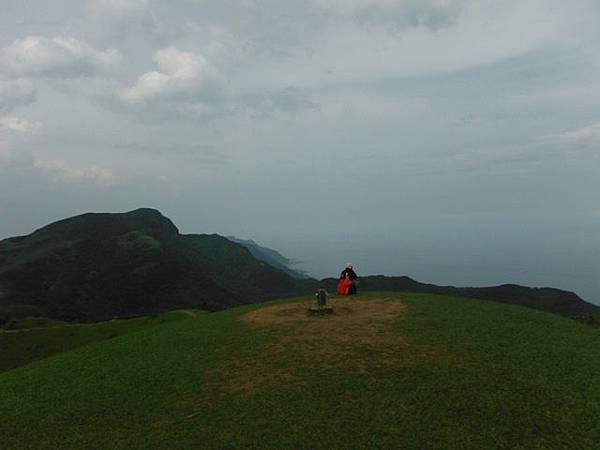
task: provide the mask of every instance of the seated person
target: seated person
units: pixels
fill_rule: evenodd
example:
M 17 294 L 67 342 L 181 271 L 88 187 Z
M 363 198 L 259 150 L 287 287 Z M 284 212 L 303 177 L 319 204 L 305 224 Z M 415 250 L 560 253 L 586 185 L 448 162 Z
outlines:
M 354 272 L 352 264 L 348 263 L 345 269 L 341 272 L 337 290 L 338 295 L 349 295 L 356 294 L 356 282 L 358 278 L 357 274 Z

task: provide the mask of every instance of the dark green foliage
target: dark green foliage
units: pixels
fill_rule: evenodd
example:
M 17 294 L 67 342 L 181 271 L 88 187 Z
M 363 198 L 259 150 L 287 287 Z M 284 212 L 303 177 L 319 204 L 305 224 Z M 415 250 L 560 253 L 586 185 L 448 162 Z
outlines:
M 594 313 L 590 314 L 586 314 L 574 317 L 577 320 L 585 324 L 597 327 L 600 327 L 600 313 Z
M 37 307 L 29 305 L 0 305 L 0 329 L 4 328 L 7 329 L 21 328 L 25 323 L 35 319 L 48 320 L 42 317 L 42 311 Z
M 182 235 L 180 242 L 180 249 L 190 260 L 204 267 L 208 274 L 221 285 L 227 286 L 234 292 L 241 296 L 246 296 L 254 298 L 267 297 L 271 298 L 288 294 L 296 289 L 298 284 L 293 278 L 264 262 L 256 260 L 246 248 L 218 235 Z
M 155 210 L 140 209 L 124 214 L 86 214 L 57 222 L 40 229 L 30 235 L 0 241 L 0 305 L 29 305 L 41 311 L 44 316 L 62 320 L 95 321 L 142 315 L 180 308 L 195 308 L 217 310 L 270 297 L 288 295 L 299 288 L 291 277 L 252 257 L 244 247 L 219 236 L 193 235 L 181 236 L 172 222 Z
M 90 239 L 102 240 L 106 235 L 120 236 L 132 230 L 138 230 L 150 236 L 158 238 L 170 238 L 178 234 L 178 230 L 174 224 L 157 210 L 149 208 L 142 208 L 123 214 L 101 213 L 89 213 L 58 221 L 33 232 L 34 236 L 59 236 L 67 240 Z M 28 239 L 22 237 L 18 239 Z

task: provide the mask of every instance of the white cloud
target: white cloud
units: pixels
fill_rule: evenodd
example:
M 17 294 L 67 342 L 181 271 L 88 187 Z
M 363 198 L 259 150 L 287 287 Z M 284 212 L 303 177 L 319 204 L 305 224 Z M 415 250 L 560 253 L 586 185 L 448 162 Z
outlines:
M 18 133 L 27 134 L 34 134 L 38 132 L 42 127 L 41 123 L 37 122 L 32 122 L 26 119 L 19 117 L 7 115 L 5 116 L 0 116 L 0 129 L 3 129 Z
M 0 79 L 0 111 L 10 111 L 18 106 L 25 105 L 31 103 L 35 100 L 35 95 L 36 93 L 32 83 L 28 80 L 24 79 L 8 80 L 4 80 Z
M 175 48 L 171 47 L 156 52 L 153 59 L 158 67 L 159 71 L 148 72 L 139 77 L 134 85 L 121 91 L 118 97 L 123 101 L 130 104 L 136 104 L 162 98 L 176 98 L 180 96 L 187 97 L 202 93 L 209 86 L 215 75 L 215 70 L 202 55 L 180 51 Z
M 172 108 L 176 107 L 180 112 L 196 116 L 209 114 L 214 108 L 219 99 L 219 89 L 216 70 L 212 65 L 203 55 L 179 50 L 173 47 L 169 47 L 156 52 L 153 58 L 158 70 L 145 73 L 139 77 L 132 86 L 119 90 L 117 94 L 117 101 L 123 107 L 130 110 L 144 112 L 156 112 L 162 107 Z
M 559 139 L 564 142 L 579 143 L 600 142 L 600 124 L 594 124 L 576 130 L 568 131 L 559 134 Z
M 90 74 L 108 69 L 120 62 L 121 57 L 117 49 L 111 48 L 101 51 L 95 49 L 84 41 L 64 36 L 49 38 L 42 36 L 29 36 L 16 40 L 1 51 L 0 70 L 16 76 L 52 76 L 73 77 Z
M 41 158 L 33 153 L 28 151 L 17 151 L 0 139 L 0 169 L 7 168 L 13 172 L 28 172 L 33 171 L 36 178 L 44 178 L 52 180 L 53 182 L 68 183 L 86 183 L 104 187 L 113 186 L 116 182 L 116 178 L 112 171 L 106 168 L 95 165 L 81 166 L 75 166 L 63 160 L 47 159 Z

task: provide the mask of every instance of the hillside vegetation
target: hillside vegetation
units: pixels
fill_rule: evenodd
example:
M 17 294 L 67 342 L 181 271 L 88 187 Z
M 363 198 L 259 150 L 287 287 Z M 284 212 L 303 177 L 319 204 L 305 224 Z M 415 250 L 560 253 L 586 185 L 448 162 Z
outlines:
M 47 449 L 328 448 L 485 449 L 596 449 L 600 440 L 600 376 L 600 330 L 559 316 L 500 303 L 427 294 L 372 293 L 331 301 L 337 314 L 321 317 L 307 316 L 307 308 L 314 300 L 308 297 L 240 307 L 154 325 L 129 334 L 74 349 L 0 374 L 0 434 L 5 449 Z
M 243 241 L 214 234 L 180 234 L 176 226 L 157 210 L 143 208 L 121 214 L 89 213 L 55 222 L 28 235 L 0 240 L 0 328 L 23 328 L 24 324 L 52 320 L 79 322 L 92 322 L 154 314 L 176 309 L 189 308 L 215 311 L 238 305 L 308 293 L 324 286 L 334 293 L 337 279 L 313 280 L 289 268 L 290 261 L 275 250 L 260 246 L 252 241 Z M 568 316 L 576 316 L 587 321 L 595 321 L 600 308 L 584 301 L 574 293 L 552 288 L 534 288 L 512 285 L 478 288 L 460 288 L 420 283 L 407 277 L 363 276 L 359 288 L 364 291 L 389 291 L 429 293 L 486 299 L 520 305 Z
M 288 275 L 253 257 L 246 248 L 218 235 L 181 235 L 171 221 L 154 209 L 139 209 L 128 213 L 118 214 L 89 213 L 56 222 L 40 229 L 27 236 L 11 238 L 0 241 L 0 320 L 6 322 L 24 307 L 30 316 L 42 316 L 61 320 L 96 321 L 150 314 L 181 308 L 194 308 L 215 310 L 298 292 L 300 282 Z

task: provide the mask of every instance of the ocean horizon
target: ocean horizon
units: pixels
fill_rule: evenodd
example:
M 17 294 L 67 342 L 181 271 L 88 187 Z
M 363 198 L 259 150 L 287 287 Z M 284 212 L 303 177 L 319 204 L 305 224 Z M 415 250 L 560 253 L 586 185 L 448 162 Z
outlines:
M 408 276 L 420 282 L 441 285 L 484 287 L 510 283 L 533 287 L 549 287 L 572 291 L 588 302 L 600 305 L 600 253 L 594 250 L 599 246 L 589 244 L 592 238 L 579 235 L 569 239 L 544 233 L 524 239 L 505 239 L 498 233 L 471 235 L 456 233 L 446 239 L 422 234 L 396 238 L 387 234 L 342 234 L 336 235 L 300 235 L 270 238 L 258 241 L 262 245 L 273 248 L 294 261 L 293 267 L 317 278 L 336 277 L 347 262 L 351 262 L 359 275 Z

